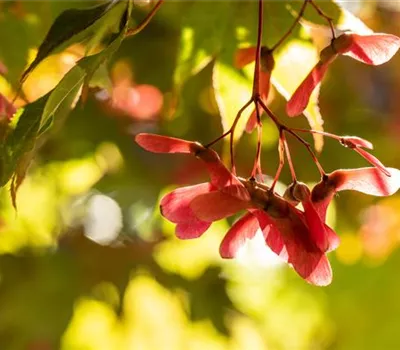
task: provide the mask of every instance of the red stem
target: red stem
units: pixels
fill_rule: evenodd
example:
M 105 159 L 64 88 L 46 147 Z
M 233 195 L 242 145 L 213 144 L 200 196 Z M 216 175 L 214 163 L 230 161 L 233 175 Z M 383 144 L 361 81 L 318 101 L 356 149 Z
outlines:
M 278 147 L 279 159 L 279 163 L 278 168 L 274 177 L 274 179 L 270 188 L 270 191 L 273 192 L 277 182 L 278 181 L 282 171 L 284 165 L 285 159 L 284 154 L 285 150 L 284 139 L 284 135 L 283 130 L 280 130 L 279 135 L 279 143 Z
M 260 97 L 259 99 L 258 97 L 257 101 L 261 106 L 267 114 L 273 121 L 276 124 L 278 128 L 281 128 L 286 129 L 286 126 L 282 125 L 276 116 L 273 113 L 265 104 Z
M 282 137 L 284 145 L 286 154 L 287 157 L 290 170 L 292 179 L 292 182 L 296 182 L 297 180 L 296 174 L 294 168 L 293 162 L 291 156 L 290 150 L 285 136 L 284 133 Z
M 310 144 L 302 138 L 289 128 L 286 128 L 286 131 L 295 137 L 300 143 L 304 145 L 311 156 L 319 171 L 321 175 L 321 176 L 325 176 L 325 174 L 326 174 L 318 160 L 318 159 L 312 150 Z
M 260 63 L 261 51 L 262 30 L 263 22 L 263 0 L 259 0 L 258 5 L 259 3 L 258 10 L 258 21 L 257 40 L 256 51 L 255 64 L 253 82 L 253 99 L 255 99 L 260 95 L 259 88 Z
M 258 171 L 261 176 L 261 180 L 262 178 L 261 160 L 262 138 L 262 126 L 260 122 L 259 123 L 260 117 L 257 104 L 256 105 L 256 113 L 258 122 L 257 127 L 257 138 L 258 136 L 256 155 L 251 176 L 251 177 L 255 178 Z
M 231 129 L 229 129 L 229 130 L 218 137 L 214 140 L 204 146 L 204 147 L 208 148 L 210 147 L 219 141 L 224 138 L 231 133 Z
M 238 112 L 232 125 L 230 129 L 226 134 L 230 134 L 230 149 L 231 165 L 232 173 L 236 175 L 236 171 L 234 159 L 234 148 L 233 144 L 234 138 L 234 134 L 237 124 L 239 121 L 241 116 L 244 111 L 253 101 L 253 99 L 250 99 L 245 105 L 241 107 L 241 108 Z
M 145 28 L 150 21 L 156 13 L 161 6 L 163 4 L 164 0 L 158 0 L 158 1 L 154 7 L 152 9 L 142 21 L 141 23 L 140 23 L 135 27 L 127 30 L 125 37 L 135 35 Z
M 262 145 L 261 146 L 262 132 L 262 128 L 259 110 L 257 101 L 260 97 L 260 89 L 259 87 L 260 83 L 259 79 L 260 73 L 261 44 L 262 38 L 263 16 L 263 0 L 259 0 L 258 13 L 258 22 L 257 37 L 256 52 L 254 74 L 253 79 L 253 83 L 252 100 L 254 101 L 257 121 L 257 138 L 258 136 L 257 144 L 256 157 L 254 163 L 252 172 L 250 177 L 255 177 L 258 170 L 262 178 L 261 162 L 260 159 L 261 155 L 261 151 Z
M 233 143 L 234 139 L 234 133 L 238 122 L 243 112 L 252 102 L 256 102 L 256 110 L 258 110 L 257 106 L 257 102 L 259 99 L 260 94 L 259 89 L 259 77 L 260 67 L 261 45 L 262 34 L 263 16 L 263 0 L 259 0 L 258 15 L 258 21 L 257 42 L 255 62 L 255 66 L 253 84 L 253 91 L 252 96 L 248 102 L 239 110 L 232 125 L 229 130 L 224 133 L 216 139 L 206 145 L 205 147 L 210 147 L 214 144 L 228 135 L 230 135 L 230 147 L 231 167 L 234 174 L 236 173 L 234 158 L 234 147 Z M 257 150 L 257 156 L 259 159 L 259 155 L 261 152 L 261 142 Z M 257 114 L 258 125 L 260 125 L 260 116 Z
M 316 130 L 310 129 L 295 128 L 291 128 L 292 131 L 302 132 L 304 133 L 319 134 L 339 141 L 343 138 L 342 137 L 335 134 L 330 133 L 323 131 Z
M 311 156 L 319 171 L 322 176 L 326 175 L 323 169 L 316 156 L 312 150 L 310 144 L 304 140 L 304 139 L 299 136 L 290 128 L 281 123 L 278 119 L 269 108 L 265 105 L 261 99 L 258 99 L 258 101 L 267 114 L 273 121 L 275 123 L 279 130 L 283 130 L 289 133 L 295 137 L 300 143 L 304 145 Z

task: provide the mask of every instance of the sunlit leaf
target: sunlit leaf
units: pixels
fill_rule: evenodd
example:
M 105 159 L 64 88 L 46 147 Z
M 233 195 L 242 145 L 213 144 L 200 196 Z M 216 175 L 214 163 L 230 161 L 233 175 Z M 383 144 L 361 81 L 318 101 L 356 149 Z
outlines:
M 41 127 L 45 126 L 50 118 L 56 113 L 59 108 L 61 104 L 71 97 L 73 101 L 79 91 L 79 90 L 83 83 L 86 73 L 79 65 L 76 65 L 67 73 L 61 81 L 56 87 L 50 94 L 49 98 L 45 105 L 41 119 Z
M 43 111 L 41 122 L 41 128 L 47 125 L 50 118 L 55 115 L 60 106 L 68 100 L 72 103 L 85 81 L 90 81 L 90 80 L 94 74 L 101 66 L 119 47 L 124 37 L 124 32 L 121 33 L 106 49 L 95 55 L 85 57 L 78 62 L 77 65 L 70 70 L 51 93 Z

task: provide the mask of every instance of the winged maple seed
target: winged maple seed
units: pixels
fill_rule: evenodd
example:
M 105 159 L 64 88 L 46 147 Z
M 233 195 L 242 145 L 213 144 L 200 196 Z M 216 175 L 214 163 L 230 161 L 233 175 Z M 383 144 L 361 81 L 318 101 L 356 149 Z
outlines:
M 363 35 L 352 33 L 346 33 L 332 40 L 331 44 L 322 50 L 320 54 L 320 60 L 306 77 L 291 97 L 287 104 L 286 110 L 288 115 L 293 117 L 301 114 L 307 106 L 311 95 L 314 90 L 321 82 L 330 64 L 340 55 L 345 55 L 369 65 L 380 65 L 390 60 L 398 50 L 400 46 L 400 38 L 394 35 L 378 33 L 367 35 Z
M 289 198 L 282 198 L 265 185 L 254 180 L 237 177 L 224 166 L 216 152 L 196 142 L 150 134 L 138 134 L 135 141 L 143 148 L 154 153 L 177 153 L 192 154 L 204 162 L 210 176 L 210 182 L 176 189 L 162 198 L 160 206 L 162 216 L 176 224 L 176 235 L 182 239 L 197 238 L 205 232 L 213 222 L 233 215 L 244 210 L 248 211 L 230 229 L 220 245 L 220 255 L 224 258 L 233 258 L 248 239 L 252 239 L 258 230 L 262 231 L 266 243 L 272 251 L 292 266 L 299 275 L 310 283 L 321 286 L 329 284 L 332 279 L 332 272 L 326 253 L 337 248 L 339 239 L 335 232 L 325 223 L 326 210 L 335 193 L 344 190 L 354 190 L 377 196 L 392 195 L 400 186 L 400 170 L 389 168 L 390 178 L 375 168 L 369 168 L 345 170 L 338 170 L 326 176 L 310 191 L 305 184 L 297 182 L 288 187 Z M 303 210 L 297 209 L 294 204 L 302 202 Z
M 373 149 L 373 144 L 368 141 L 358 137 L 350 136 L 340 138 L 340 141 L 344 146 L 352 149 L 358 153 L 372 165 L 374 166 L 386 175 L 391 177 L 391 174 L 382 163 L 380 160 L 363 149 L 364 148 Z
M 393 168 L 385 168 L 390 173 L 389 177 L 377 168 L 373 167 L 374 168 L 365 168 L 337 170 L 327 175 L 316 185 L 314 187 L 311 194 L 312 200 L 317 211 L 322 220 L 325 220 L 327 208 L 334 195 L 339 191 L 348 190 L 352 190 L 375 196 L 388 196 L 394 194 L 400 187 L 400 170 Z

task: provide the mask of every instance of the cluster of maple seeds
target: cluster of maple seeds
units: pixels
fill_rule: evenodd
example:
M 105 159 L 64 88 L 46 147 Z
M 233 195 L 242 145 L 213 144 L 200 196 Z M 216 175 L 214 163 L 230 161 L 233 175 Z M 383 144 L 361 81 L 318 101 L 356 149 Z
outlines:
M 259 0 L 259 25 L 257 47 L 239 49 L 234 60 L 238 69 L 255 60 L 253 93 L 250 99 L 239 111 L 230 129 L 218 138 L 204 146 L 196 142 L 150 134 L 138 134 L 135 141 L 146 150 L 158 153 L 179 153 L 192 154 L 204 162 L 210 175 L 210 182 L 176 189 L 161 200 L 161 214 L 176 225 L 176 233 L 179 238 L 186 239 L 199 237 L 216 221 L 246 210 L 245 214 L 232 226 L 221 243 L 220 253 L 223 258 L 233 258 L 248 239 L 252 239 L 258 230 L 262 231 L 266 243 L 271 250 L 292 266 L 299 275 L 310 283 L 321 286 L 329 284 L 332 279 L 332 272 L 326 254 L 339 246 L 339 236 L 325 223 L 327 209 L 334 195 L 342 190 L 353 190 L 376 196 L 388 196 L 400 189 L 400 170 L 385 167 L 376 157 L 364 150 L 373 148 L 370 142 L 356 136 L 340 136 L 320 131 L 291 128 L 281 123 L 266 105 L 270 86 L 270 80 L 274 67 L 273 50 L 283 42 L 300 19 L 307 3 L 312 4 L 321 16 L 327 20 L 331 28 L 332 37 L 331 44 L 321 51 L 319 61 L 289 99 L 286 110 L 289 116 L 300 115 L 306 108 L 311 94 L 321 82 L 330 64 L 340 55 L 346 55 L 367 64 L 376 65 L 386 63 L 400 48 L 400 38 L 389 34 L 374 33 L 363 35 L 348 32 L 336 37 L 331 19 L 322 12 L 312 0 L 305 0 L 295 23 L 276 45 L 271 49 L 261 45 L 262 11 L 262 1 Z M 337 140 L 344 146 L 354 150 L 367 160 L 374 167 L 354 169 L 342 169 L 326 174 L 307 142 L 298 136 L 297 132 L 318 133 Z M 258 128 L 257 155 L 251 175 L 247 179 L 236 176 L 233 147 L 233 134 L 243 111 L 254 102 L 255 108 L 246 125 L 246 131 L 250 132 Z M 279 130 L 279 148 L 280 164 L 270 187 L 255 179 L 263 179 L 260 160 L 261 150 L 261 115 L 264 110 Z M 290 133 L 307 148 L 321 175 L 321 181 L 311 189 L 297 180 L 285 134 Z M 229 135 L 230 139 L 231 171 L 222 163 L 217 153 L 210 148 L 214 143 Z M 285 154 L 291 171 L 293 181 L 283 196 L 278 195 L 274 190 L 284 164 Z M 300 202 L 304 210 L 296 208 Z
M 325 223 L 327 208 L 333 197 L 338 191 L 349 190 L 356 190 L 370 195 L 383 196 L 391 195 L 400 188 L 400 170 L 386 167 L 387 175 L 375 167 L 355 169 L 337 170 L 324 176 L 311 192 L 305 184 L 297 182 L 290 185 L 283 198 L 268 187 L 252 178 L 246 179 L 238 177 L 226 168 L 215 151 L 196 142 L 150 134 L 138 134 L 135 141 L 146 150 L 157 153 L 174 153 L 191 154 L 204 161 L 210 176 L 210 182 L 179 188 L 166 195 L 160 202 L 161 214 L 167 219 L 176 224 L 176 235 L 182 239 L 190 239 L 200 237 L 210 226 L 213 222 L 233 215 L 243 210 L 248 211 L 230 229 L 221 243 L 220 253 L 223 258 L 233 258 L 248 239 L 253 239 L 258 229 L 262 231 L 266 243 L 272 251 L 294 267 L 299 275 L 309 282 L 316 285 L 326 285 L 331 282 L 332 272 L 326 253 L 338 247 L 339 239 L 335 232 Z M 303 212 L 295 207 L 300 201 L 304 207 Z

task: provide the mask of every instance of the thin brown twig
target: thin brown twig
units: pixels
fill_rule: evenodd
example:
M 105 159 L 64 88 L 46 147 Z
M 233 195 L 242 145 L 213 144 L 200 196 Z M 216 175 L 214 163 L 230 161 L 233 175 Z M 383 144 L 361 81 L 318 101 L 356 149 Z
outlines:
M 321 175 L 322 176 L 324 176 L 326 174 L 323 168 L 315 154 L 312 150 L 310 144 L 298 135 L 291 129 L 290 128 L 286 128 L 285 130 L 297 139 L 300 143 L 304 145 L 311 156 L 319 171 Z
M 290 170 L 293 183 L 294 182 L 298 181 L 297 180 L 296 174 L 294 169 L 294 165 L 292 160 L 290 151 L 289 146 L 287 142 L 286 138 L 284 134 L 282 134 L 282 137 L 286 154 L 286 158 L 287 157 Z
M 259 82 L 260 68 L 261 46 L 262 35 L 263 19 L 263 0 L 259 0 L 258 15 L 257 41 L 256 48 L 255 66 L 254 70 L 253 83 L 253 99 L 257 98 L 260 94 L 259 89 Z
M 204 147 L 209 148 L 210 147 L 219 141 L 224 138 L 231 133 L 231 129 L 230 129 L 212 141 L 205 145 L 204 146 Z
M 231 164 L 231 168 L 233 173 L 235 174 L 236 170 L 234 158 L 234 148 L 233 144 L 234 138 L 234 134 L 236 127 L 236 126 L 239 121 L 241 116 L 244 111 L 253 101 L 252 97 L 238 112 L 232 125 L 230 129 L 230 148 Z
M 273 113 L 265 104 L 260 97 L 259 99 L 258 97 L 257 101 L 267 114 L 273 121 L 277 126 L 279 128 L 287 129 L 285 128 L 287 127 L 283 125 Z
M 294 132 L 296 131 L 303 132 L 318 133 L 318 131 L 302 129 L 292 129 L 281 123 L 271 110 L 266 105 L 261 99 L 259 91 L 259 79 L 260 67 L 261 47 L 262 33 L 263 11 L 263 0 L 259 0 L 258 27 L 257 41 L 253 87 L 253 94 L 247 103 L 242 106 L 238 112 L 230 129 L 204 147 L 209 147 L 230 134 L 230 146 L 231 168 L 233 173 L 236 174 L 236 170 L 234 158 L 234 145 L 233 145 L 235 129 L 244 111 L 253 101 L 256 109 L 258 136 L 256 156 L 251 175 L 253 179 L 258 171 L 261 171 L 260 159 L 261 151 L 261 140 L 262 130 L 260 121 L 259 104 L 275 124 L 279 131 L 279 148 L 280 162 L 275 176 L 273 181 L 272 190 L 280 176 L 284 163 L 284 155 L 286 153 L 293 181 L 296 181 L 296 176 L 288 144 L 284 132 L 288 132 L 297 139 L 300 143 L 304 145 L 311 156 L 321 175 L 325 177 L 325 172 L 311 148 L 310 144 Z M 310 2 L 320 15 L 329 21 L 333 30 L 332 20 L 321 11 L 317 5 L 313 3 L 313 0 L 304 0 L 302 7 L 295 21 L 284 36 L 274 46 L 272 50 L 279 46 L 290 34 L 294 27 L 302 17 L 308 2 Z M 334 134 L 325 133 L 325 136 L 336 138 Z
M 258 13 L 258 20 L 257 37 L 256 52 L 254 74 L 253 78 L 253 82 L 252 101 L 254 102 L 257 121 L 257 144 L 256 157 L 254 163 L 252 172 L 250 177 L 255 177 L 257 172 L 258 172 L 262 175 L 260 156 L 261 157 L 261 147 L 262 128 L 259 110 L 258 106 L 257 101 L 260 97 L 260 74 L 261 64 L 260 66 L 261 52 L 262 31 L 263 25 L 263 0 L 259 0 Z
M 279 152 L 279 165 L 270 188 L 270 191 L 273 192 L 277 182 L 278 181 L 282 171 L 285 161 L 285 152 L 284 137 L 283 130 L 280 130 L 279 135 L 278 154 Z
M 241 107 L 237 114 L 233 123 L 229 130 L 213 141 L 206 145 L 206 147 L 209 147 L 228 135 L 230 135 L 230 146 L 231 168 L 232 171 L 235 175 L 236 171 L 234 157 L 234 135 L 236 127 L 244 110 L 254 101 L 256 105 L 256 111 L 258 112 L 258 107 L 256 102 L 260 95 L 259 90 L 259 81 L 260 63 L 261 47 L 262 33 L 263 11 L 263 0 L 259 0 L 258 15 L 257 47 L 256 51 L 255 64 L 254 76 L 253 83 L 253 92 L 251 97 L 248 102 Z M 253 172 L 255 172 L 259 166 L 258 166 L 261 150 L 261 144 L 260 139 L 257 148 L 257 152 Z M 258 128 L 260 125 L 260 118 L 259 113 L 257 116 Z M 260 138 L 260 132 L 259 135 Z
M 323 136 L 328 137 L 339 141 L 343 138 L 342 137 L 335 134 L 330 133 L 323 131 L 316 130 L 310 129 L 295 128 L 291 128 L 292 131 L 307 133 L 323 135 Z
M 283 130 L 289 133 L 295 137 L 300 143 L 304 145 L 311 156 L 319 171 L 322 176 L 324 176 L 325 172 L 322 167 L 318 160 L 318 159 L 312 150 L 310 144 L 307 142 L 293 131 L 293 129 L 288 127 L 280 122 L 278 119 L 268 107 L 263 103 L 261 99 L 258 100 L 260 101 L 258 101 L 267 114 L 273 121 L 275 123 L 279 130 Z
M 142 21 L 142 22 L 137 25 L 136 27 L 128 29 L 125 35 L 125 37 L 127 37 L 138 34 L 141 30 L 143 30 L 154 16 L 162 4 L 163 4 L 164 0 L 158 0 L 158 1 L 154 7 L 152 9 Z
M 218 137 L 214 140 L 205 145 L 204 147 L 208 148 L 227 136 L 232 133 L 233 130 L 236 126 L 241 116 L 241 115 L 244 111 L 253 101 L 251 98 L 238 112 L 236 116 L 234 121 L 229 129 L 224 133 Z
M 257 171 L 262 175 L 261 162 L 261 158 L 262 138 L 262 125 L 261 125 L 259 112 L 257 104 L 256 105 L 257 125 L 257 144 L 256 155 L 251 176 L 255 178 Z
M 271 52 L 273 51 L 283 43 L 291 34 L 293 30 L 299 22 L 303 16 L 308 2 L 310 1 L 308 0 L 304 0 L 304 1 L 297 16 L 291 26 L 288 30 L 270 50 Z
M 331 31 L 332 36 L 332 40 L 336 38 L 334 27 L 333 20 L 330 16 L 326 15 L 322 10 L 315 2 L 314 0 L 308 0 L 320 16 L 324 18 L 328 23 Z

